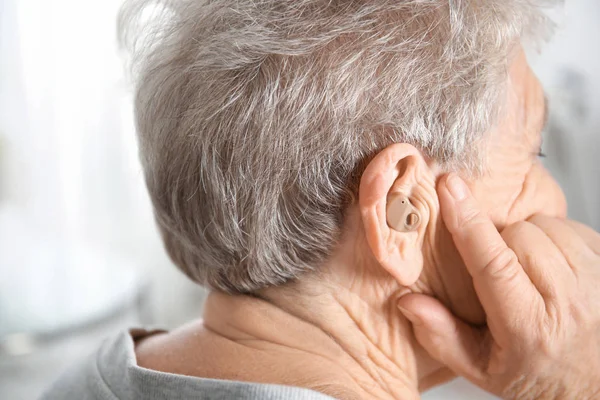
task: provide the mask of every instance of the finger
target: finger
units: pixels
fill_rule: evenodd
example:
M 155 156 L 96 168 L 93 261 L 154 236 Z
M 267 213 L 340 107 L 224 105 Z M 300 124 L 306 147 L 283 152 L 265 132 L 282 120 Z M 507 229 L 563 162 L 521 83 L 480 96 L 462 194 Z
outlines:
M 486 375 L 488 351 L 487 343 L 483 333 L 478 329 L 470 326 L 458 319 L 444 306 L 435 298 L 420 294 L 408 294 L 399 299 L 398 306 L 405 317 L 411 321 L 416 339 L 432 357 L 449 368 L 457 374 L 462 376 L 477 384 L 483 382 Z
M 585 242 L 597 255 L 600 255 L 600 234 L 591 228 L 579 222 L 571 220 L 565 220 L 564 222 L 572 228 Z
M 534 223 L 524 221 L 510 225 L 503 230 L 501 235 L 505 242 L 516 254 L 521 265 L 537 289 L 544 298 L 558 298 L 565 293 L 567 283 L 575 280 L 574 276 L 563 254 L 551 239 Z M 531 246 L 532 241 L 536 243 L 535 247 Z
M 563 255 L 571 269 L 576 272 L 581 269 L 587 267 L 590 257 L 596 255 L 583 238 L 578 234 L 579 233 L 563 220 L 542 215 L 534 215 L 527 220 L 540 228 L 552 241 Z
M 541 296 L 519 263 L 516 255 L 506 244 L 490 219 L 480 210 L 476 201 L 463 181 L 456 174 L 450 174 L 438 184 L 438 193 L 443 219 L 468 270 L 473 279 L 473 283 L 480 301 L 489 319 L 495 318 L 498 326 L 510 326 L 514 320 L 522 320 L 525 313 L 530 312 L 522 304 L 537 304 Z

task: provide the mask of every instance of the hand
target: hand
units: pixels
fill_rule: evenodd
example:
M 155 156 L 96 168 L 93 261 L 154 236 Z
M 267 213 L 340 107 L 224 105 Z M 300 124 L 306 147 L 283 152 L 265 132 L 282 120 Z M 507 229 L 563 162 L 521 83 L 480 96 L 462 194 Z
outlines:
M 468 188 L 458 176 L 452 174 L 440 181 L 438 192 L 444 221 L 473 279 L 474 287 L 487 316 L 487 327 L 474 327 L 458 319 L 436 299 L 422 294 L 408 294 L 400 299 L 398 305 L 406 317 L 412 322 L 415 335 L 420 344 L 436 359 L 483 389 L 506 399 L 600 399 L 600 235 L 584 225 L 571 221 L 539 216 L 511 225 L 499 233 L 489 218 L 480 211 Z

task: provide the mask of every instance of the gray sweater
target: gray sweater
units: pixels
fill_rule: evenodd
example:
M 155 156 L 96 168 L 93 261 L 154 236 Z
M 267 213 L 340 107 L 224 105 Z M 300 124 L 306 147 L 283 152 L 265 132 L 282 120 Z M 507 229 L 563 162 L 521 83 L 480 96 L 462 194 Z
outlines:
M 69 369 L 41 396 L 42 400 L 67 399 L 87 400 L 176 399 L 222 400 L 228 399 L 301 400 L 332 400 L 332 397 L 307 389 L 282 385 L 264 384 L 200 378 L 160 372 L 138 367 L 134 350 L 134 338 L 145 336 L 153 332 L 139 329 L 132 329 L 105 340 L 97 351 Z

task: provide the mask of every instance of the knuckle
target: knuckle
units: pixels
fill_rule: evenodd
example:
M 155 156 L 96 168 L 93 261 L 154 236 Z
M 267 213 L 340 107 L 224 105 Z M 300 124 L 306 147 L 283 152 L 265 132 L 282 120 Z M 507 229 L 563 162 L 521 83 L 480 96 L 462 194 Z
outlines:
M 496 251 L 496 255 L 492 257 L 491 261 L 482 269 L 482 273 L 496 279 L 509 280 L 515 278 L 519 270 L 517 267 L 520 267 L 518 258 L 513 250 L 507 247 L 505 247 Z
M 465 228 L 470 226 L 477 225 L 485 221 L 482 213 L 477 209 L 472 207 L 468 207 L 462 210 L 461 210 L 458 216 L 458 229 L 461 230 Z
M 463 225 L 467 225 L 476 220 L 480 217 L 481 213 L 477 209 L 470 207 L 466 207 L 460 211 L 459 218 L 459 224 Z
M 521 251 L 518 256 L 520 264 L 526 267 L 531 275 L 533 270 L 539 271 L 538 274 L 543 276 L 547 279 L 551 279 L 551 277 L 548 273 L 543 271 L 544 266 L 547 267 L 549 262 L 553 262 L 554 260 L 550 258 L 545 254 L 536 253 L 529 250 Z
M 530 216 L 526 219 L 526 222 L 539 226 L 550 221 L 555 221 L 556 219 L 546 215 L 539 213 L 537 213 Z
M 583 296 L 571 296 L 568 306 L 568 313 L 576 323 L 577 327 L 582 330 L 591 327 L 596 327 L 600 322 L 599 308 L 592 303 L 592 304 Z
M 525 235 L 528 229 L 528 222 L 523 221 L 519 221 L 504 228 L 500 234 L 504 240 L 508 243 L 517 240 Z

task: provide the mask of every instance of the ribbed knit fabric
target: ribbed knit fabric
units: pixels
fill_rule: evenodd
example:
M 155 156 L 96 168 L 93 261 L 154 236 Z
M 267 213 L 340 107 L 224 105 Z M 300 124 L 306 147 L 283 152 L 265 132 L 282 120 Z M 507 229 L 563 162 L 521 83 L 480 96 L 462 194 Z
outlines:
M 133 339 L 157 332 L 140 329 L 133 329 L 129 331 L 124 331 L 105 340 L 97 351 L 70 368 L 41 396 L 42 400 L 74 399 L 81 400 L 180 399 L 211 400 L 246 399 L 277 400 L 332 400 L 333 398 L 312 390 L 289 386 L 200 378 L 154 371 L 137 366 Z

